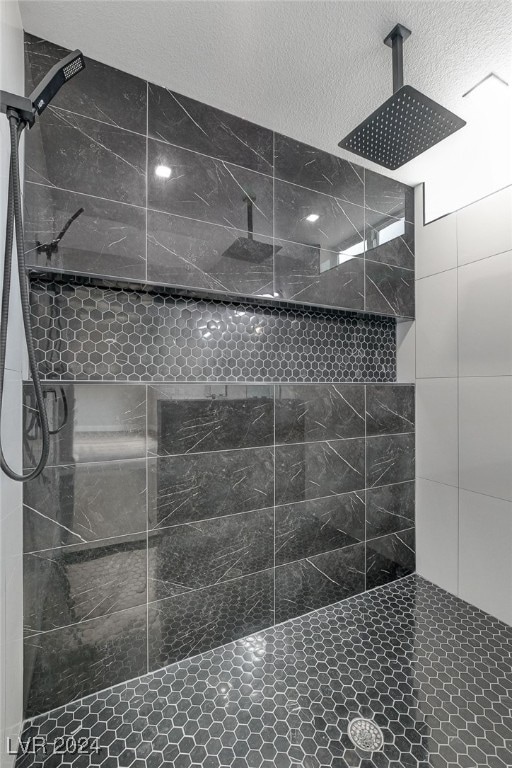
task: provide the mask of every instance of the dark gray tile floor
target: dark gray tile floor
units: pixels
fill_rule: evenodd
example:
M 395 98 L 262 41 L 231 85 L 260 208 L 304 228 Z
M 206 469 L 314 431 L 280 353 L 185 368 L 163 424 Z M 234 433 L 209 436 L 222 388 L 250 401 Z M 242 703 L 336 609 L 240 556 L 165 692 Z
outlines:
M 66 766 L 81 768 L 88 766 L 154 768 L 165 765 L 177 768 L 231 766 L 235 768 L 319 768 L 326 765 L 335 768 L 505 768 L 512 765 L 512 629 L 418 577 L 413 576 L 312 613 L 253 636 L 83 699 L 28 722 L 22 739 L 38 736 L 46 740 L 46 753 L 19 755 L 16 768 Z M 357 717 L 372 718 L 383 732 L 383 749 L 372 753 L 354 748 L 347 734 L 349 724 Z M 57 755 L 55 747 L 64 742 L 69 751 Z M 85 754 L 75 752 L 80 743 Z

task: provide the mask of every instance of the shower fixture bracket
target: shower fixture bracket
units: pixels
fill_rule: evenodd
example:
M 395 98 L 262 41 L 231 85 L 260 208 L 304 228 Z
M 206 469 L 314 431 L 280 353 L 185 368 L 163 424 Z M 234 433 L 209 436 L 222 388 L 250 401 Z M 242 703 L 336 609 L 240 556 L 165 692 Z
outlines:
M 35 112 L 30 98 L 21 96 L 4 91 L 0 91 L 0 112 L 7 114 L 9 111 L 13 111 L 18 117 L 21 120 L 30 127 L 35 123 Z
M 404 85 L 403 66 L 403 43 L 411 34 L 411 30 L 400 24 L 397 24 L 386 37 L 383 42 L 387 46 L 392 48 L 393 76 L 393 94 L 397 91 Z

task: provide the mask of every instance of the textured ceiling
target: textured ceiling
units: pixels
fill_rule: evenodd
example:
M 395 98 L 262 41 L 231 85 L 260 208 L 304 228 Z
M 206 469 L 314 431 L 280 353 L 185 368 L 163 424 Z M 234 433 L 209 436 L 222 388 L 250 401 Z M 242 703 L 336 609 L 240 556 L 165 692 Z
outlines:
M 381 41 L 397 21 L 409 27 L 413 33 L 405 44 L 405 81 L 465 118 L 466 101 L 461 96 L 491 71 L 512 82 L 512 55 L 511 50 L 512 4 L 508 0 L 387 2 L 339 1 L 238 2 L 147 0 L 28 0 L 20 3 L 25 30 L 70 48 L 80 47 L 89 56 L 334 153 L 348 156 L 336 143 L 392 93 L 391 52 Z M 495 154 L 499 140 L 501 165 L 510 163 L 507 153 L 511 137 L 492 137 L 486 127 L 469 127 L 392 175 L 412 185 L 461 172 L 452 162 L 455 155 L 471 158 L 492 138 Z M 483 178 L 480 187 L 486 194 L 493 182 Z M 501 168 L 498 173 L 499 186 L 503 186 Z

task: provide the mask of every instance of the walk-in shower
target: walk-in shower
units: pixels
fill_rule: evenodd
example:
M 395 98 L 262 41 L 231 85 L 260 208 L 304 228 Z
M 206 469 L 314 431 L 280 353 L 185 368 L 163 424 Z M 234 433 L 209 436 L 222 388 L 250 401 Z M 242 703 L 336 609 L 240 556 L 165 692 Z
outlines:
M 2 545 L 2 591 L 17 619 L 5 657 L 17 696 L 7 768 L 509 768 L 512 612 L 510 579 L 510 460 L 510 310 L 512 189 L 425 225 L 421 174 L 470 135 L 471 121 L 455 91 L 477 81 L 470 57 L 488 67 L 481 26 L 448 4 L 404 3 L 402 21 L 385 40 L 393 48 L 395 104 L 375 115 L 376 125 L 393 113 L 377 138 L 366 125 L 370 161 L 338 147 L 339 138 L 375 107 L 392 73 L 382 41 L 396 14 L 396 3 L 242 3 L 178 3 L 73 3 L 25 3 L 27 23 L 17 42 L 25 76 L 0 87 L 32 97 L 5 96 L 0 133 L 16 146 L 23 127 L 22 172 L 11 158 L 9 249 L 16 233 L 31 367 L 29 376 L 11 353 L 23 340 L 13 291 L 7 368 L 3 382 L 3 448 L 22 485 L 0 475 L 0 500 L 14 544 Z M 430 150 L 454 117 L 403 84 L 402 47 L 412 28 L 410 81 L 467 120 L 467 126 Z M 6 270 L 2 327 L 7 314 L 10 270 Z M 0 157 L 2 179 L 8 177 L 7 150 Z M 372 161 L 398 166 L 386 176 Z

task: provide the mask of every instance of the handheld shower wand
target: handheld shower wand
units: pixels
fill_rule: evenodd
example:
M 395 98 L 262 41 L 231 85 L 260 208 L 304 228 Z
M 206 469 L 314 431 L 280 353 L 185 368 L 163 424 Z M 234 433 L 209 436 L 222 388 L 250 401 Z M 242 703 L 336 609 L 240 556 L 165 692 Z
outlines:
M 0 466 L 4 473 L 13 480 L 22 482 L 36 478 L 45 467 L 49 454 L 50 432 L 44 398 L 36 361 L 30 317 L 29 286 L 26 272 L 19 159 L 19 142 L 24 129 L 32 127 L 36 119 L 45 109 L 64 83 L 84 69 L 85 61 L 81 51 L 75 50 L 53 67 L 29 97 L 23 97 L 0 90 L 0 111 L 6 113 L 10 129 L 10 163 L 2 298 L 0 314 L 0 430 L 2 416 L 11 282 L 12 276 L 12 261 L 14 237 L 16 241 L 17 262 L 22 314 L 28 358 L 42 435 L 42 451 L 37 465 L 28 474 L 19 474 L 10 467 L 5 458 L 0 440 Z

